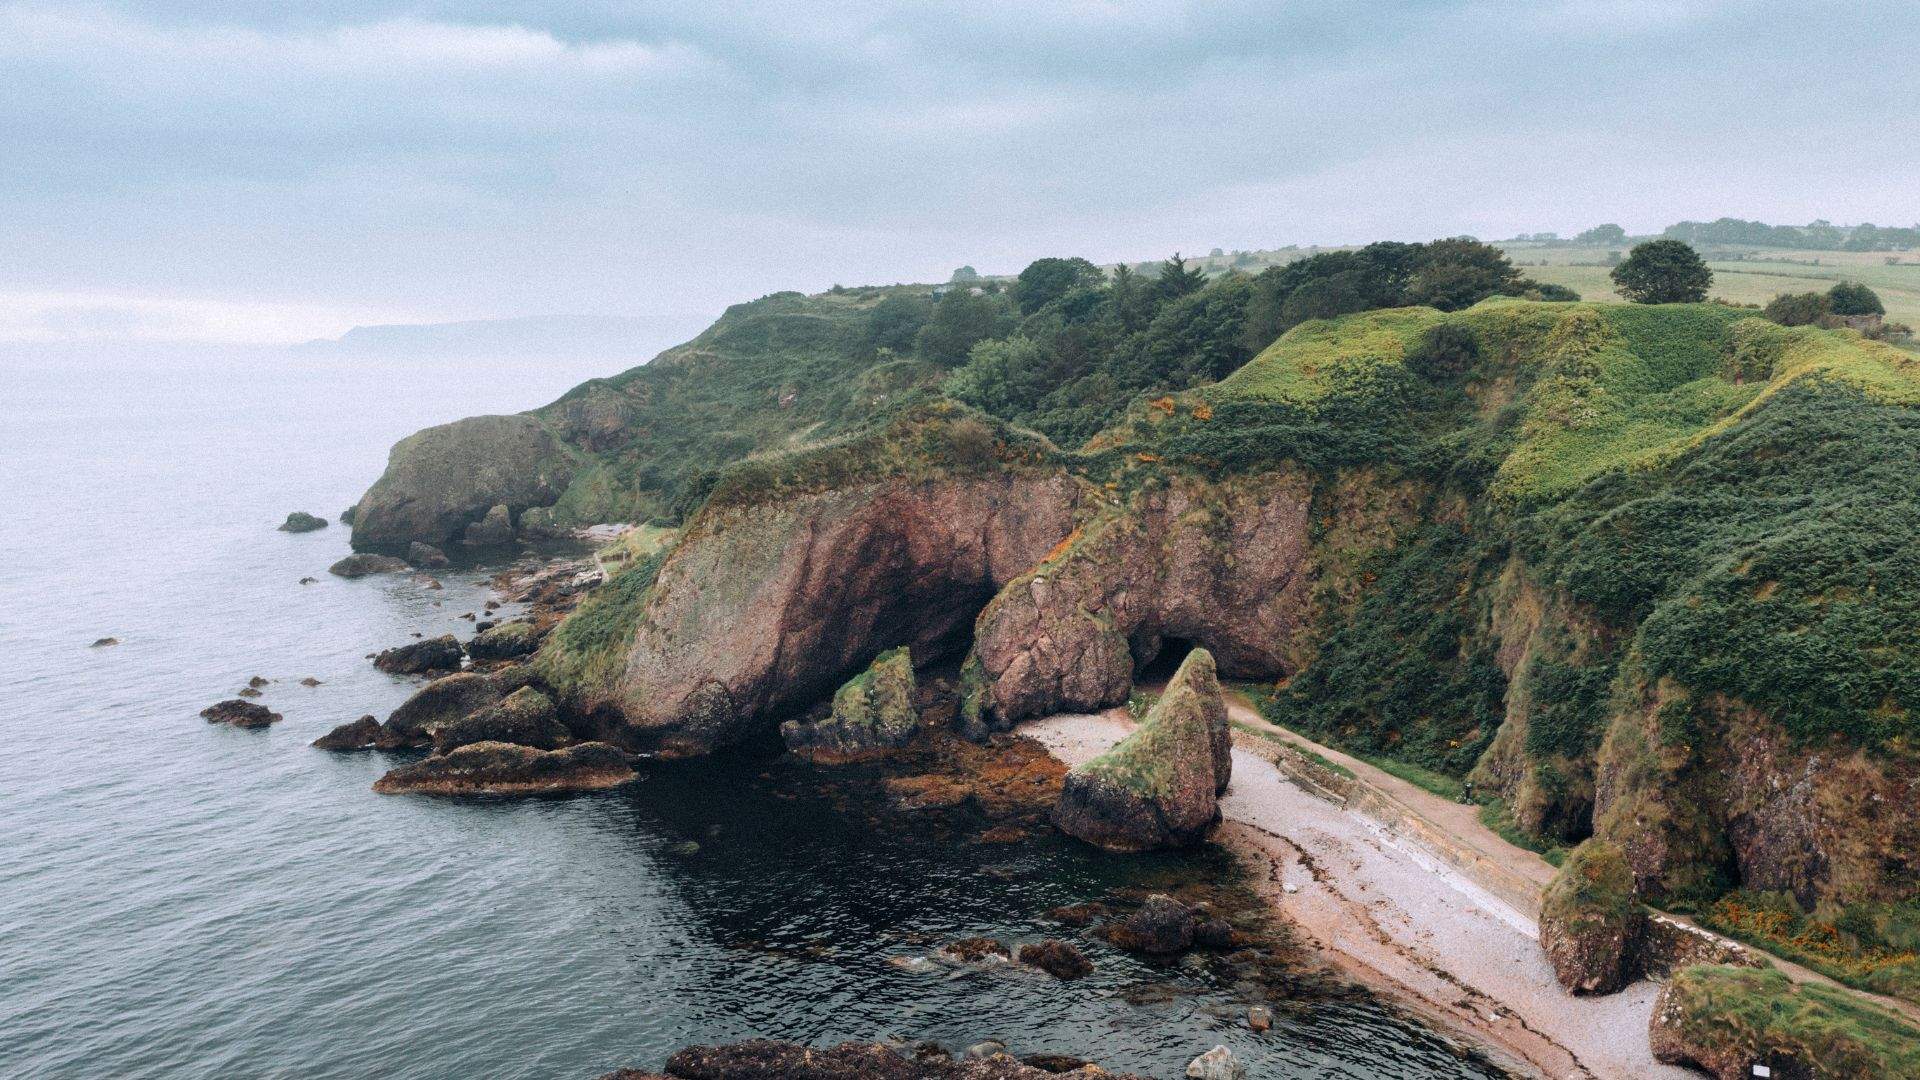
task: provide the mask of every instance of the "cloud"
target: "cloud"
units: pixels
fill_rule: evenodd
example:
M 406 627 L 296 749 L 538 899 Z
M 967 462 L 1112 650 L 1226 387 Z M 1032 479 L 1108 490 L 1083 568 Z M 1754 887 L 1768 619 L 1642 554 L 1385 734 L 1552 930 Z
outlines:
M 0 292 L 0 340 L 46 343 L 128 341 L 157 342 L 204 342 L 230 344 L 283 343 L 337 335 L 354 326 L 372 323 L 434 321 L 433 313 L 357 308 L 334 308 L 313 304 L 280 304 L 159 295 L 135 295 L 97 292 Z

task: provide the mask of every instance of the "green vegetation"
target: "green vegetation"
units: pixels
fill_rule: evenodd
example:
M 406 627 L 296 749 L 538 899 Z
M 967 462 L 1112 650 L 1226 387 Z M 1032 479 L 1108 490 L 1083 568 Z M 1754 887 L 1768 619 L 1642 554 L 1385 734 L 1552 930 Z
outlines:
M 1626 260 L 1612 270 L 1610 276 L 1620 294 L 1633 301 L 1641 303 L 1691 303 L 1705 300 L 1713 278 L 1712 272 L 1689 245 L 1677 240 L 1663 239 L 1636 245 Z
M 1737 967 L 1697 966 L 1677 971 L 1664 995 L 1670 1026 L 1685 1046 L 1738 1063 L 1784 1059 L 1800 1063 L 1818 1077 L 1903 1077 L 1920 1075 L 1920 1031 L 1898 1017 L 1827 986 L 1812 984 L 1795 985 L 1778 971 Z
M 1789 894 L 1735 889 L 1703 908 L 1699 916 L 1702 923 L 1716 930 L 1802 964 L 1850 986 L 1920 1002 L 1920 904 L 1860 904 L 1844 909 L 1831 922 L 1806 914 Z
M 1564 844 L 1542 840 L 1522 829 L 1515 823 L 1508 807 L 1503 800 L 1493 799 L 1482 805 L 1479 815 L 1481 822 L 1510 844 L 1540 854 L 1551 866 L 1562 867 L 1570 851 Z
M 648 594 L 668 553 L 663 548 L 615 575 L 598 588 L 549 634 L 533 661 L 542 679 L 576 705 L 588 705 L 611 692 L 622 668 Z
M 1602 925 L 1623 926 L 1643 911 L 1634 894 L 1634 880 L 1624 851 L 1616 843 L 1590 838 L 1576 847 L 1567 855 L 1553 881 L 1542 897 L 1541 920 L 1572 930 Z

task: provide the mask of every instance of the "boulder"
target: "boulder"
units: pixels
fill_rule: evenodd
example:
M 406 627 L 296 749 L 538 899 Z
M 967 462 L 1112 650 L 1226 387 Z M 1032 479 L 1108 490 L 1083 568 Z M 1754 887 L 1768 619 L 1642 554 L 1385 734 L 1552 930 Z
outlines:
M 565 489 L 576 467 L 565 448 L 541 422 L 527 415 L 475 417 L 426 429 L 406 438 L 392 449 L 386 471 L 355 506 L 352 539 L 356 550 L 402 550 L 411 540 L 438 545 L 461 539 L 464 528 L 498 505 L 512 510 L 552 504 Z
M 326 519 L 302 511 L 297 511 L 289 513 L 277 530 L 290 533 L 304 533 L 326 528 L 329 524 Z
M 506 504 L 492 506 L 480 520 L 467 525 L 462 535 L 462 543 L 471 547 L 486 547 L 499 546 L 511 543 L 514 537 L 511 514 Z
M 108 636 L 97 639 L 90 644 L 90 648 L 98 648 L 114 646 L 120 644 L 120 638 Z
M 1191 1080 L 1239 1080 L 1245 1073 L 1244 1066 L 1235 1059 L 1230 1049 L 1223 1045 L 1218 1045 L 1194 1059 L 1186 1066 L 1185 1075 Z
M 497 624 L 481 631 L 467 645 L 468 655 L 475 661 L 507 660 L 529 655 L 537 649 L 544 635 L 533 622 L 523 620 Z
M 572 740 L 569 731 L 560 721 L 554 702 L 544 694 L 530 686 L 520 688 L 499 702 L 476 710 L 461 718 L 440 726 L 432 733 L 434 752 L 443 754 L 461 746 L 488 741 L 510 743 L 544 749 L 556 749 Z
M 899 647 L 881 654 L 866 671 L 846 683 L 834 694 L 831 716 L 818 722 L 788 721 L 781 726 L 782 736 L 790 750 L 818 761 L 850 760 L 906 746 L 918 729 L 919 717 L 914 705 L 915 675 L 908 648 Z
M 449 634 L 383 650 L 374 659 L 374 667 L 389 674 L 409 675 L 458 671 L 464 658 L 464 651 L 459 641 Z
M 1189 907 L 1164 894 L 1154 894 L 1125 919 L 1103 926 L 1101 933 L 1110 943 L 1124 950 L 1155 955 L 1167 955 L 1188 950 L 1194 943 L 1195 914 Z
M 329 567 L 329 573 L 345 578 L 353 579 L 375 574 L 404 572 L 412 569 L 404 560 L 384 555 L 361 553 L 343 558 Z
M 1638 961 L 1646 914 L 1635 896 L 1633 875 L 1622 847 L 1597 837 L 1583 842 L 1569 855 L 1543 897 L 1539 925 L 1540 942 L 1562 986 L 1575 995 L 1610 994 L 1623 988 L 1639 976 Z
M 440 726 L 454 722 L 477 710 L 499 701 L 528 683 L 532 674 L 523 664 L 489 673 L 461 672 L 434 680 L 418 691 L 392 713 L 384 724 L 376 745 L 380 750 L 430 746 L 433 733 Z
M 1094 965 L 1073 945 L 1059 939 L 1045 939 L 1039 942 L 1022 945 L 1017 956 L 1021 962 L 1045 971 L 1062 980 L 1073 980 L 1093 973 Z
M 501 742 L 476 742 L 392 770 L 374 783 L 375 792 L 456 795 L 509 795 L 590 791 L 614 787 L 637 779 L 627 754 L 605 743 L 590 742 L 552 751 Z
M 223 723 L 235 727 L 252 729 L 263 728 L 283 719 L 282 715 L 271 711 L 264 706 L 241 699 L 229 699 L 215 704 L 201 711 L 200 715 L 211 723 Z
M 407 561 L 416 567 L 423 569 L 443 568 L 449 565 L 449 559 L 441 548 L 414 540 L 408 547 Z
M 1230 779 L 1230 731 L 1212 656 L 1204 648 L 1190 651 L 1164 693 L 1137 728 L 1110 751 L 1070 771 L 1052 819 L 1067 834 L 1110 850 L 1128 852 L 1189 846 L 1201 842 L 1219 819 L 1218 798 Z
M 361 716 L 358 720 L 341 724 L 312 743 L 315 748 L 332 751 L 353 751 L 373 748 L 381 733 L 381 724 L 372 714 Z

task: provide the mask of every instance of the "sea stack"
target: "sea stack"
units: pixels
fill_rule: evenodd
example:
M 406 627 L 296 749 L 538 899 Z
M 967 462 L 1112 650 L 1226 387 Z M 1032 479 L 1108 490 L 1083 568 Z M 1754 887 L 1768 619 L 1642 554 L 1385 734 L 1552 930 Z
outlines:
M 1230 731 L 1213 658 L 1205 649 L 1193 649 L 1139 727 L 1107 753 L 1070 771 L 1053 816 L 1055 824 L 1070 835 L 1112 851 L 1131 852 L 1190 846 L 1201 842 L 1220 817 L 1218 798 L 1231 779 Z

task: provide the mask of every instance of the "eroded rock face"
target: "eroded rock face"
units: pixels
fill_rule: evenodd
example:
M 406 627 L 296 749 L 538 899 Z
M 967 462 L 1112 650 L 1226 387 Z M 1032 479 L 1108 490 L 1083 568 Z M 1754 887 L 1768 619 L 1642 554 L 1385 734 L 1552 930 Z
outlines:
M 1201 842 L 1220 817 L 1217 797 L 1227 788 L 1231 771 L 1231 746 L 1227 715 L 1212 657 L 1205 648 L 1192 650 L 1163 694 L 1135 731 L 1106 753 L 1070 771 L 1053 817 L 1055 824 L 1070 835 L 1113 851 L 1129 852 L 1188 846 Z
M 698 753 L 745 738 L 767 715 L 819 701 L 885 649 L 906 644 L 916 655 L 937 656 L 963 647 L 976 610 L 1000 585 L 1033 564 L 1070 532 L 1082 492 L 1080 482 L 1059 474 L 992 473 L 926 482 L 898 478 L 704 514 L 662 568 L 645 608 L 614 697 L 633 741 L 671 753 Z
M 1579 846 L 1567 859 L 1543 898 L 1539 926 L 1541 944 L 1562 987 L 1575 994 L 1611 994 L 1637 979 L 1645 914 L 1633 892 L 1633 878 L 1624 853 L 1615 843 L 1592 838 Z
M 459 719 L 439 726 L 432 733 L 434 752 L 445 754 L 461 746 L 481 742 L 505 742 L 542 749 L 556 749 L 570 741 L 570 733 L 560 720 L 554 704 L 546 695 L 531 687 L 522 687 L 495 704 L 484 706 Z
M 834 697 L 831 714 L 819 722 L 789 721 L 781 725 L 782 736 L 790 750 L 822 762 L 842 761 L 885 752 L 908 744 L 919 728 L 919 714 L 913 703 L 916 685 L 910 652 L 902 646 L 882 654 L 867 670 L 841 687 Z
M 464 651 L 458 640 L 450 634 L 384 650 L 375 656 L 374 665 L 379 670 L 392 674 L 405 675 L 457 671 L 464 660 Z
M 355 549 L 403 549 L 413 540 L 438 546 L 460 538 L 468 525 L 482 519 L 495 505 L 513 512 L 554 503 L 573 475 L 574 463 L 561 443 L 540 422 L 526 415 L 474 417 L 426 429 L 395 444 L 385 472 L 355 506 L 352 541 Z
M 1091 711 L 1124 702 L 1131 688 L 1136 664 L 1148 663 L 1169 638 L 1196 642 L 1212 652 L 1222 672 L 1234 677 L 1271 678 L 1287 670 L 1289 656 L 1308 619 L 1310 481 L 1290 470 L 1210 485 L 1190 480 L 1138 496 L 1132 508 L 1097 519 L 1044 563 L 1010 583 L 979 616 L 974 651 L 979 684 L 969 710 L 998 729 L 1027 717 L 1062 711 Z
M 373 784 L 376 792 L 457 795 L 516 795 L 600 790 L 624 784 L 637 778 L 626 754 L 604 743 L 586 743 L 551 751 L 502 742 L 476 742 L 392 770 Z

